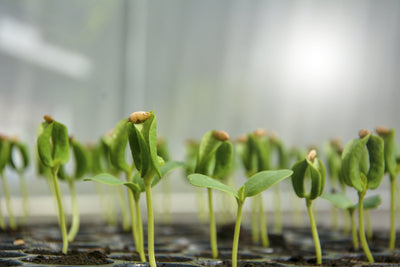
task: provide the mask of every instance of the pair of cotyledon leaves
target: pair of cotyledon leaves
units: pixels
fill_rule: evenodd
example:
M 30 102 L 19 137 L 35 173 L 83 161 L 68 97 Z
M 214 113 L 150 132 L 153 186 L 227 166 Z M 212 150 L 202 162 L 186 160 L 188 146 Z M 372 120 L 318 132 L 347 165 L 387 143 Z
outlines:
M 322 194 L 321 198 L 325 199 L 331 202 L 334 206 L 343 210 L 354 210 L 358 208 L 358 203 L 354 203 L 344 194 L 339 193 L 331 194 L 333 193 Z M 372 209 L 378 207 L 381 203 L 382 201 L 380 196 L 378 195 L 374 195 L 376 196 L 366 197 L 363 202 L 363 209 Z
M 270 145 L 269 141 L 266 136 L 257 136 L 253 133 L 248 134 L 246 143 L 244 143 L 242 147 L 240 152 L 243 164 L 246 170 L 246 175 L 250 176 L 260 171 L 266 170 L 270 169 Z
M 387 133 L 381 134 L 380 133 L 380 137 L 384 140 L 384 150 L 385 168 L 385 172 L 389 173 L 391 178 L 395 179 L 400 171 L 400 164 L 398 164 L 397 159 L 397 155 L 395 139 L 395 133 L 394 129 L 389 129 Z
M 0 172 L 3 171 L 7 164 L 11 164 L 9 165 L 18 172 L 23 172 L 29 165 L 29 157 L 27 148 L 24 143 L 19 142 L 16 140 L 12 140 L 5 137 L 0 139 Z M 22 162 L 20 166 L 19 167 L 13 156 L 13 152 L 16 150 L 20 153 Z

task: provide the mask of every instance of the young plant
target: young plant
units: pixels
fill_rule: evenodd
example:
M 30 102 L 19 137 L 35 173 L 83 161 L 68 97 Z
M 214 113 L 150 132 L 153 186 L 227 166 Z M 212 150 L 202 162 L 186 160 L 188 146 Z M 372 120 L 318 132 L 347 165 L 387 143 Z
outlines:
M 353 245 L 354 250 L 357 251 L 359 250 L 359 245 L 357 232 L 354 215 L 354 211 L 358 208 L 358 203 L 354 204 L 345 194 L 341 193 L 336 193 L 334 194 L 330 193 L 326 193 L 320 197 L 329 201 L 336 207 L 344 211 L 348 212 L 349 216 L 351 219 L 351 229 Z M 363 209 L 366 210 L 372 209 L 378 207 L 381 203 L 381 198 L 378 194 L 377 196 L 365 197 L 363 204 Z
M 241 140 L 238 145 L 239 154 L 241 155 L 242 161 L 246 171 L 246 176 L 249 177 L 258 172 L 270 169 L 270 143 L 266 135 L 266 131 L 262 129 L 259 129 L 249 134 Z M 258 242 L 260 235 L 261 237 L 261 242 L 263 247 L 269 247 L 269 240 L 267 230 L 267 224 L 263 206 L 262 194 L 258 194 L 253 200 L 252 205 L 252 216 L 251 220 L 252 236 L 253 242 Z M 260 234 L 258 231 L 258 225 L 260 228 Z
M 316 257 L 316 264 L 322 264 L 322 256 L 321 247 L 318 234 L 317 228 L 314 217 L 312 209 L 312 201 L 319 197 L 323 193 L 326 177 L 326 171 L 323 163 L 320 159 L 316 158 L 317 155 L 315 150 L 311 150 L 308 154 L 306 158 L 295 163 L 292 168 L 293 172 L 292 179 L 292 183 L 294 190 L 296 194 L 299 198 L 305 198 L 308 213 L 315 247 Z M 309 178 L 311 181 L 311 187 L 309 192 L 306 192 L 305 180 Z
M 10 159 L 10 166 L 18 173 L 22 198 L 23 208 L 23 219 L 25 223 L 29 215 L 29 211 L 28 192 L 24 174 L 29 165 L 29 157 L 28 150 L 25 144 L 19 141 L 17 137 L 10 138 L 11 143 L 9 161 Z M 15 160 L 14 155 L 14 151 L 19 152 L 21 158 L 21 162 L 20 164 Z
M 204 187 L 210 189 L 216 189 L 230 194 L 236 198 L 237 204 L 237 214 L 232 247 L 232 266 L 237 267 L 237 255 L 238 249 L 240 228 L 242 215 L 242 208 L 246 198 L 258 195 L 263 191 L 278 183 L 292 174 L 292 171 L 288 170 L 278 170 L 276 171 L 265 171 L 259 172 L 250 177 L 239 189 L 238 191 L 235 191 L 230 187 L 211 177 L 200 174 L 192 174 L 188 177 L 191 184 L 198 187 Z
M 6 178 L 4 175 L 4 170 L 6 166 L 9 162 L 10 152 L 10 148 L 11 144 L 8 137 L 1 135 L 0 138 L 0 176 L 6 203 L 6 207 L 7 209 L 10 228 L 13 230 L 17 230 L 17 224 L 15 218 L 13 214 L 13 210 L 11 204 L 11 196 Z M 0 224 L 1 228 L 5 229 L 5 223 L 3 218 L 0 219 Z
M 64 165 L 60 166 L 58 175 L 60 179 L 65 180 L 68 184 L 70 190 L 72 203 L 72 223 L 68 235 L 68 241 L 72 242 L 75 238 L 79 230 L 80 222 L 80 217 L 79 213 L 75 182 L 82 178 L 89 170 L 89 158 L 88 151 L 74 138 L 70 136 L 69 142 L 75 164 L 75 169 L 73 174 L 69 174 L 66 169 Z
M 228 140 L 229 136 L 226 132 L 213 130 L 205 133 L 200 143 L 197 160 L 195 171 L 195 173 L 206 175 L 211 177 L 214 179 L 222 179 L 229 172 L 233 157 L 232 146 Z M 213 258 L 217 258 L 218 256 L 217 235 L 215 217 L 213 209 L 213 196 L 212 188 L 207 188 L 210 226 L 210 242 Z
M 389 174 L 390 182 L 390 232 L 389 249 L 392 250 L 395 248 L 396 234 L 395 201 L 395 189 L 397 186 L 397 177 L 400 171 L 400 165 L 397 164 L 396 157 L 395 130 L 383 127 L 377 127 L 376 130 L 377 134 L 383 139 L 384 143 L 385 172 Z
M 59 169 L 62 165 L 67 163 L 69 159 L 69 147 L 68 132 L 66 126 L 54 120 L 51 116 L 45 115 L 44 118 L 45 121 L 39 125 L 37 133 L 37 148 L 40 159 L 44 166 L 50 168 L 51 172 L 51 179 L 57 201 L 59 224 L 61 229 L 63 244 L 62 252 L 67 255 L 68 249 L 68 237 L 66 223 L 60 191 L 57 178 Z
M 359 230 L 360 242 L 369 262 L 373 264 L 374 260 L 367 242 L 364 227 L 363 204 L 365 195 L 368 189 L 376 189 L 380 184 L 382 180 L 385 168 L 384 155 L 384 141 L 378 136 L 373 135 L 367 130 L 361 130 L 359 133 L 359 138 L 351 140 L 345 147 L 342 156 L 342 165 L 341 174 L 346 184 L 356 189 L 358 192 L 359 202 L 358 200 Z

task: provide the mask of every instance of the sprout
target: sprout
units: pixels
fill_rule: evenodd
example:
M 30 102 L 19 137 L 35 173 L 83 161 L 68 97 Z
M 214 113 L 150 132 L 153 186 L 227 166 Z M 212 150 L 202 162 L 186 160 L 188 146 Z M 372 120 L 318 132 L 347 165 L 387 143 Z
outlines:
M 68 249 L 68 238 L 65 218 L 60 191 L 57 178 L 60 167 L 68 162 L 69 158 L 69 145 L 68 132 L 66 126 L 56 121 L 49 115 L 44 116 L 45 121 L 38 126 L 37 135 L 37 148 L 39 157 L 43 165 L 51 170 L 51 179 L 56 197 L 58 209 L 59 223 L 62 233 L 63 245 L 62 252 L 67 255 Z
M 342 154 L 342 163 L 341 174 L 346 184 L 354 188 L 358 191 L 359 203 L 358 201 L 359 221 L 359 234 L 362 247 L 370 263 L 375 262 L 368 245 L 365 234 L 364 225 L 363 208 L 363 200 L 368 189 L 376 189 L 380 184 L 382 180 L 385 168 L 384 153 L 384 143 L 381 137 L 373 135 L 367 130 L 361 130 L 359 133 L 360 138 L 354 139 L 347 143 Z
M 322 264 L 322 258 L 321 247 L 317 230 L 317 228 L 312 210 L 312 201 L 318 197 L 323 193 L 326 177 L 326 171 L 322 161 L 318 158 L 315 150 L 313 148 L 308 154 L 306 158 L 295 163 L 292 168 L 293 172 L 292 179 L 292 183 L 294 190 L 296 194 L 299 198 L 305 198 L 308 212 L 310 220 L 311 228 L 314 241 L 316 256 L 316 264 Z M 306 192 L 305 186 L 305 182 L 306 178 L 311 178 L 311 188 L 309 192 Z
M 193 174 L 188 177 L 191 184 L 198 187 L 204 187 L 210 189 L 216 189 L 230 194 L 235 197 L 238 205 L 237 210 L 237 214 L 232 247 L 232 266 L 237 267 L 237 255 L 238 249 L 240 228 L 242 215 L 242 208 L 246 198 L 258 195 L 263 191 L 278 183 L 292 174 L 292 171 L 288 170 L 278 170 L 276 171 L 265 171 L 259 172 L 250 177 L 236 192 L 232 188 L 209 176 L 201 174 Z

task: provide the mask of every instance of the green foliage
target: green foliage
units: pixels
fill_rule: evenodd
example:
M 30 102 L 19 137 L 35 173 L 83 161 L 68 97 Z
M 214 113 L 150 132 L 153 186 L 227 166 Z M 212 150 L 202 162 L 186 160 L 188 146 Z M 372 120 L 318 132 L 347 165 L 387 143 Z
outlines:
M 243 145 L 239 152 L 241 156 L 243 164 L 245 168 L 247 176 L 249 177 L 258 172 L 261 171 L 270 169 L 270 142 L 266 136 L 254 135 L 256 134 L 252 133 L 247 135 L 247 141 Z
M 350 186 L 354 187 L 358 192 L 364 192 L 368 189 L 374 189 L 378 187 L 383 177 L 385 167 L 384 156 L 384 146 L 382 138 L 368 133 L 365 137 L 351 140 L 345 147 L 342 156 L 342 166 L 341 173 L 345 183 Z M 369 169 L 367 160 L 369 157 Z
M 10 151 L 11 145 L 9 140 L 5 137 L 1 136 L 0 139 L 0 174 L 4 170 L 9 161 L 10 155 Z
M 392 178 L 392 179 L 397 177 L 398 173 L 398 165 L 396 159 L 396 150 L 395 135 L 395 131 L 394 129 L 390 129 L 387 133 L 378 133 L 381 138 L 383 139 L 384 143 L 384 149 L 385 169 L 385 173 L 389 173 Z
M 321 196 L 321 199 L 322 198 L 329 201 L 330 202 L 336 207 L 343 210 L 353 210 L 357 209 L 358 205 L 358 203 L 353 203 L 345 194 L 339 193 L 331 194 L 333 193 L 326 193 Z M 366 197 L 363 202 L 363 208 L 364 210 L 373 209 L 377 207 L 381 204 L 382 201 L 380 196 L 378 195 L 374 195 L 376 196 Z
M 191 140 L 190 140 L 186 142 L 186 146 L 185 163 L 185 175 L 187 176 L 193 173 L 194 173 L 196 166 L 197 158 L 199 150 L 199 143 L 195 141 Z
M 25 144 L 21 142 L 16 141 L 12 141 L 10 147 L 10 153 L 9 160 L 10 166 L 18 172 L 20 173 L 24 171 L 28 168 L 30 160 L 29 159 L 29 155 L 28 150 Z M 20 153 L 22 160 L 22 165 L 18 167 L 13 156 L 13 152 L 14 150 L 18 151 Z
M 64 165 L 61 166 L 58 174 L 59 178 L 64 179 L 74 179 L 76 180 L 81 178 L 89 171 L 90 163 L 90 157 L 89 153 L 82 145 L 82 144 L 72 137 L 70 140 L 70 146 L 72 149 L 72 154 L 74 159 L 75 165 L 75 169 L 73 174 L 67 174 Z
M 127 163 L 126 158 L 126 148 L 128 141 L 128 133 L 127 131 L 128 119 L 121 119 L 118 123 L 114 128 L 110 138 L 106 140 L 109 145 L 110 151 L 110 156 L 111 162 L 115 168 L 121 171 L 127 172 L 127 173 L 131 172 L 131 166 Z

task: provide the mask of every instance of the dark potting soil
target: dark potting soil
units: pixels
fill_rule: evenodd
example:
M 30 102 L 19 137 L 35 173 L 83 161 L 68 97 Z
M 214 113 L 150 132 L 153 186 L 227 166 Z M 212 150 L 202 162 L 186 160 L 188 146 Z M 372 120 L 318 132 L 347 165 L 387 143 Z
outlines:
M 30 256 L 22 259 L 23 262 L 35 263 L 36 264 L 59 265 L 100 265 L 108 264 L 114 262 L 107 259 L 106 255 L 99 251 L 93 251 L 91 252 L 77 252 L 65 255 L 46 255 Z

